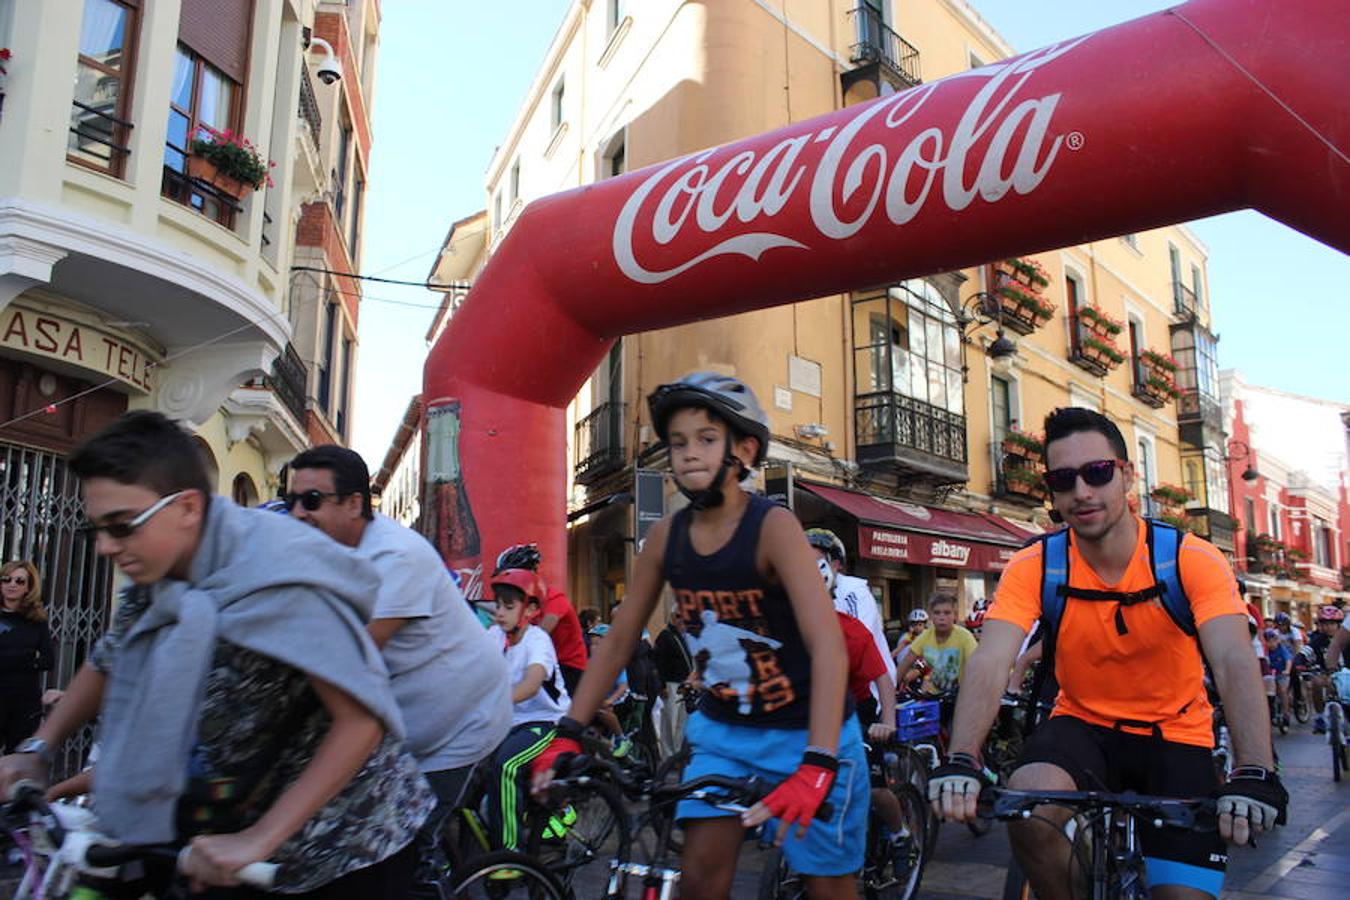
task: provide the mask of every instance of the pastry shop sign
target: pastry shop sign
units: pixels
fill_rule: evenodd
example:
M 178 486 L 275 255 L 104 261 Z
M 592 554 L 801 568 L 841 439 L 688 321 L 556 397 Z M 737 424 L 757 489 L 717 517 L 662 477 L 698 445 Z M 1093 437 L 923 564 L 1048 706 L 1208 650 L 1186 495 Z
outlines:
M 105 375 L 146 394 L 153 390 L 152 372 L 158 361 L 145 349 L 118 335 L 46 310 L 41 311 L 11 303 L 0 315 L 0 346 L 60 361 Z
M 1015 548 L 938 536 L 860 525 L 859 530 L 859 554 L 865 558 L 923 565 L 970 569 L 978 571 L 1001 571 L 1015 552 Z

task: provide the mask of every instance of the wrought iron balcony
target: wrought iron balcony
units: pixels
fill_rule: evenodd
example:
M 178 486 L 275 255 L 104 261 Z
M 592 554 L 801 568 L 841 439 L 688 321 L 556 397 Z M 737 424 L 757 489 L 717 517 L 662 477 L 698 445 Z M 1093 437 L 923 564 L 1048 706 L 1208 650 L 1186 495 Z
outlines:
M 885 23 L 876 10 L 863 4 L 848 12 L 854 26 L 855 41 L 850 48 L 850 61 L 855 65 L 879 64 L 899 78 L 901 90 L 921 84 L 919 51 L 901 37 Z
M 312 78 L 306 66 L 302 66 L 299 96 L 298 113 L 309 129 L 310 135 L 316 148 L 318 148 L 322 131 L 322 115 L 318 105 L 312 82 Z
M 609 402 L 600 405 L 575 425 L 575 461 L 574 480 L 583 486 L 593 484 L 604 476 L 620 469 L 625 465 L 622 437 L 625 403 Z
M 278 400 L 295 416 L 297 423 L 304 428 L 306 405 L 306 367 L 293 345 L 287 344 L 284 352 L 277 357 L 273 364 L 271 374 L 264 379 L 264 384 L 274 392 Z
M 965 417 L 895 392 L 883 391 L 855 395 L 855 430 L 858 464 L 891 467 L 927 480 L 944 483 L 963 483 L 968 479 L 967 466 L 968 454 Z
M 1191 288 L 1180 282 L 1173 282 L 1174 308 L 1174 320 L 1180 322 L 1194 322 L 1198 320 L 1199 314 L 1199 301 L 1197 296 Z
M 134 124 L 110 113 L 106 110 L 73 100 L 68 151 L 74 157 L 119 175 L 130 152 L 128 132 L 134 128 Z
M 1179 424 L 1195 424 L 1217 428 L 1222 427 L 1222 409 L 1218 399 L 1195 388 L 1183 390 L 1178 401 L 1177 412 Z
M 994 477 L 992 487 L 993 496 L 1038 505 L 1048 503 L 1049 495 L 1044 483 L 1044 463 L 1041 455 L 1007 441 L 993 441 L 990 446 Z

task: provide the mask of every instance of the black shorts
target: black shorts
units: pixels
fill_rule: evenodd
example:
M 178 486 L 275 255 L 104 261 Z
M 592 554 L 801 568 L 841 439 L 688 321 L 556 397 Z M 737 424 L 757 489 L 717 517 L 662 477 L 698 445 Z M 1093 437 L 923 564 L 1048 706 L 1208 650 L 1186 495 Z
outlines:
M 1026 742 L 1018 764 L 1049 763 L 1068 771 L 1079 790 L 1132 791 L 1142 794 L 1177 797 L 1209 797 L 1218 786 L 1210 748 L 1165 741 L 1149 736 L 1125 733 L 1067 716 L 1055 716 L 1039 727 Z M 1141 830 L 1141 842 L 1149 864 L 1149 885 L 1180 884 L 1212 892 L 1216 897 L 1227 862 L 1226 845 L 1218 834 L 1146 827 Z
M 559 665 L 563 678 L 565 686 L 568 690 L 569 696 L 575 696 L 576 689 L 579 684 L 581 679 L 584 674 L 584 670 L 560 663 Z

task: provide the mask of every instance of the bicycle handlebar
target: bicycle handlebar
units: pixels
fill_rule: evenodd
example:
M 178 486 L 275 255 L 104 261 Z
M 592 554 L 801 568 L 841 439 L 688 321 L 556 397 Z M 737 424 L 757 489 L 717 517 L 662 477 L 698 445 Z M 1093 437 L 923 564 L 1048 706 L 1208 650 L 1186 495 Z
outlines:
M 1009 820 L 1028 818 L 1039 805 L 1057 805 L 1080 811 L 1099 811 L 1115 809 L 1137 818 L 1148 820 L 1157 827 L 1170 827 L 1193 831 L 1212 831 L 1217 829 L 1216 801 L 1211 798 L 1179 798 L 1142 795 L 1131 792 L 1115 793 L 1092 791 L 1024 791 L 990 786 L 981 791 L 978 814 L 982 817 Z
M 656 784 L 649 780 L 640 780 L 614 762 L 603 758 L 584 755 L 573 755 L 559 758 L 555 771 L 554 784 L 566 785 L 586 783 L 597 771 L 614 784 L 629 798 L 636 799 L 646 796 L 655 804 L 665 805 L 687 798 L 701 799 L 727 811 L 745 811 L 770 794 L 775 787 L 757 776 L 741 778 L 710 774 L 677 784 Z M 833 805 L 826 800 L 816 809 L 815 818 L 827 823 L 833 818 Z

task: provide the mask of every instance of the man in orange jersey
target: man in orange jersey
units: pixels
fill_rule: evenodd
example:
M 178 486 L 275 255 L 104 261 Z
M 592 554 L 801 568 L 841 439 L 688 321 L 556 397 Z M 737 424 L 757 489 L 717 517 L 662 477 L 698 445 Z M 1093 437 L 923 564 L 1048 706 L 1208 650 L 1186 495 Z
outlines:
M 1013 661 L 1026 633 L 1039 618 L 1053 633 L 1053 670 L 1061 686 L 1052 716 L 1028 741 L 1009 786 L 1025 790 L 1106 790 L 1181 797 L 1216 795 L 1220 814 L 1220 835 L 1142 829 L 1148 881 L 1155 898 L 1218 896 L 1227 859 L 1224 839 L 1240 843 L 1282 821 L 1288 797 L 1273 771 L 1272 745 L 1259 671 L 1234 577 L 1223 555 L 1206 541 L 1130 514 L 1126 496 L 1135 479 L 1122 434 L 1108 418 L 1084 408 L 1058 409 L 1046 418 L 1047 483 L 1054 507 L 1069 527 L 1018 551 L 1006 569 L 985 620 L 983 639 L 967 666 L 955 716 L 949 757 L 930 782 L 930 797 L 941 815 L 956 820 L 972 819 L 981 783 L 979 749 L 997 712 Z M 1068 809 L 1046 806 L 1034 818 L 1009 826 L 1013 849 L 1039 898 L 1068 898 L 1071 844 L 1048 830 L 1070 818 Z M 1237 764 L 1225 785 L 1218 786 L 1211 759 L 1212 713 L 1203 684 L 1207 660 L 1227 714 Z

